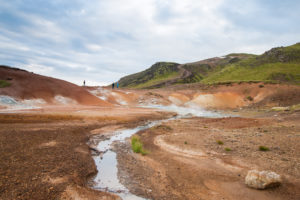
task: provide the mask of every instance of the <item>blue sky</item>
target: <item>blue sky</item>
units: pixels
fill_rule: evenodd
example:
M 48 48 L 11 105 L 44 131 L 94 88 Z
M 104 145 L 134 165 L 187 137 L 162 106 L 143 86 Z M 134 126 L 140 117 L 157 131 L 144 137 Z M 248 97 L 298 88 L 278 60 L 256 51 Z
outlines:
M 18 67 L 37 73 L 62 79 L 81 85 L 84 79 L 90 85 L 102 85 L 116 81 L 123 76 L 143 70 L 149 67 L 157 61 L 171 61 L 181 63 L 196 61 L 212 57 L 225 55 L 234 52 L 240 52 L 260 54 L 273 47 L 290 45 L 300 41 L 300 0 L 293 0 L 213 0 L 126 0 L 53 0 L 49 1 L 39 0 L 0 0 L 0 64 Z

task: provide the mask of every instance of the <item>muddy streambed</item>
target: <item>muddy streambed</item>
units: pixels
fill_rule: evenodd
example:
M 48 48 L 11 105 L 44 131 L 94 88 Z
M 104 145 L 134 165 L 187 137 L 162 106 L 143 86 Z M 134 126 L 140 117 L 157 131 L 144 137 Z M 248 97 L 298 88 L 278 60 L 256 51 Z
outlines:
M 89 181 L 89 185 L 94 189 L 102 191 L 110 192 L 118 195 L 124 200 L 135 200 L 144 199 L 133 194 L 123 185 L 120 182 L 118 178 L 118 168 L 117 155 L 112 149 L 112 144 L 116 142 L 124 142 L 126 138 L 130 137 L 136 133 L 142 130 L 148 129 L 152 127 L 160 124 L 169 120 L 191 117 L 195 116 L 202 117 L 207 117 L 211 118 L 218 117 L 226 117 L 225 115 L 215 112 L 207 111 L 202 109 L 196 108 L 189 108 L 174 106 L 156 106 L 152 108 L 176 112 L 179 114 L 177 116 L 168 119 L 149 122 L 147 124 L 130 129 L 118 130 L 111 133 L 100 135 L 93 136 L 90 140 L 89 144 L 92 144 L 92 148 L 97 152 L 93 157 L 98 171 L 97 175 Z

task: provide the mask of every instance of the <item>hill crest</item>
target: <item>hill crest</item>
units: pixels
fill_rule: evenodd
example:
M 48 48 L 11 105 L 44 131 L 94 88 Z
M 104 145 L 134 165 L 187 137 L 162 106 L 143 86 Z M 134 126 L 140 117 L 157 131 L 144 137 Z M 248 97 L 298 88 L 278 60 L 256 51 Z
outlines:
M 270 49 L 261 55 L 257 55 L 242 53 L 234 53 L 219 57 L 215 57 L 195 62 L 183 64 L 168 62 L 160 62 L 156 63 L 144 71 L 123 77 L 119 81 L 121 87 L 136 88 L 141 88 L 146 89 L 163 87 L 171 85 L 180 84 L 200 83 L 203 84 L 217 84 L 227 82 L 247 82 L 251 81 L 262 82 L 285 82 L 300 84 L 300 43 L 298 43 L 293 45 L 285 47 L 278 47 Z

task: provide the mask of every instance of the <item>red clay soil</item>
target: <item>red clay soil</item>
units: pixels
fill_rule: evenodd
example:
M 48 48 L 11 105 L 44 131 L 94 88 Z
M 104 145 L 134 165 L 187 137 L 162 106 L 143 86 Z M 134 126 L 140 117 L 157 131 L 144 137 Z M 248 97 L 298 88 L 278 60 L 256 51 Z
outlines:
M 183 95 L 190 98 L 192 100 L 198 97 L 205 95 L 209 95 L 208 102 L 210 106 L 206 106 L 202 98 L 201 102 L 194 101 L 198 104 L 203 107 L 207 107 L 217 109 L 235 108 L 242 107 L 250 107 L 254 108 L 263 107 L 286 106 L 294 105 L 299 104 L 300 94 L 300 86 L 298 85 L 285 84 L 255 83 L 228 83 L 230 84 L 216 85 L 186 84 L 182 85 L 172 86 L 167 89 L 166 88 L 151 90 L 154 92 L 158 93 L 162 95 L 170 95 L 174 96 L 175 93 L 182 97 Z
M 28 71 L 8 67 L 4 66 L 0 66 L 0 80 L 5 80 L 12 84 L 8 87 L 2 88 L 0 90 L 0 95 L 5 95 L 20 99 L 35 99 L 39 98 L 43 99 L 48 103 L 53 103 L 54 97 L 59 95 L 65 97 L 70 98 L 77 101 L 77 103 L 85 105 L 91 105 L 108 106 L 112 105 L 94 96 L 87 91 L 83 88 L 69 82 L 28 72 Z
M 243 95 L 247 98 L 249 96 L 253 97 L 257 97 L 257 100 L 253 102 L 253 106 L 269 106 L 267 105 L 274 106 L 286 106 L 295 104 L 299 103 L 300 95 L 300 88 L 298 85 L 282 84 L 275 84 L 253 83 L 240 83 L 242 84 L 234 83 L 236 84 L 218 86 L 215 91 L 222 92 L 235 92 Z

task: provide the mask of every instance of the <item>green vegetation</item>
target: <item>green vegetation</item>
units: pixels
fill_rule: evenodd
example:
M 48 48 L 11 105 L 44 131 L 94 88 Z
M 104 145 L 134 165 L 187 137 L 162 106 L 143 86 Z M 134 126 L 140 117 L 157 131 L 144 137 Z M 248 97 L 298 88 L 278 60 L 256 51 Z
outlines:
M 143 150 L 143 145 L 138 136 L 133 136 L 131 139 L 131 144 L 133 152 L 138 153 L 142 153 L 140 154 L 145 155 L 149 153 L 149 152 L 144 149 Z
M 223 141 L 219 140 L 215 141 L 218 143 L 216 144 L 223 145 L 224 144 Z
M 137 85 L 132 85 L 131 88 L 137 88 L 135 89 L 146 88 L 154 88 L 160 86 L 158 85 L 164 86 L 164 82 L 169 81 L 167 80 L 172 80 L 174 78 L 178 76 L 178 72 L 169 72 L 171 73 L 167 73 L 160 75 L 159 75 L 152 79 L 144 83 Z
M 268 147 L 264 146 L 259 146 L 259 150 L 262 151 L 269 151 L 270 149 Z
M 230 65 L 223 69 L 224 70 L 219 71 L 203 80 L 202 82 L 207 84 L 211 84 L 215 83 L 228 81 L 233 82 L 241 82 L 257 81 L 272 82 L 277 81 L 296 82 L 300 82 L 300 63 L 272 63 L 266 64 L 256 67 L 252 67 L 249 62 L 249 66 L 242 66 L 238 64 Z
M 164 62 L 158 62 L 150 67 L 150 68 L 144 71 L 124 77 L 119 80 L 120 85 L 121 87 L 138 88 L 146 88 L 157 87 L 161 84 L 163 84 L 166 80 L 170 80 L 173 79 L 179 75 L 178 67 L 176 66 L 180 65 L 176 63 Z
M 253 101 L 253 98 L 250 96 L 245 97 L 248 99 L 246 100 Z
M 224 150 L 228 152 L 231 151 L 232 151 L 232 149 L 228 147 L 224 148 Z
M 272 82 L 277 81 L 292 82 L 299 83 L 300 79 L 300 43 L 287 47 L 275 48 L 270 50 L 259 56 L 255 56 L 249 57 L 238 62 L 228 65 L 221 70 L 216 72 L 205 78 L 202 82 L 207 84 L 211 84 L 215 83 L 228 81 L 233 82 L 240 82 L 257 81 Z
M 184 143 L 184 144 L 188 144 L 186 140 Z
M 300 109 L 300 104 L 297 104 L 290 107 L 291 112 L 292 111 L 299 111 Z
M 0 88 L 8 87 L 12 84 L 4 80 L 0 80 Z
M 261 55 L 243 54 L 234 53 L 223 57 L 218 57 L 187 64 L 180 65 L 176 63 L 164 62 L 160 62 L 155 64 L 145 71 L 124 77 L 119 81 L 121 87 L 142 88 L 157 88 L 172 84 L 200 83 L 205 84 L 226 84 L 248 82 L 256 82 L 275 83 L 286 82 L 294 84 L 300 84 L 300 43 L 286 47 L 282 47 L 274 48 Z M 260 88 L 265 87 L 261 83 Z

